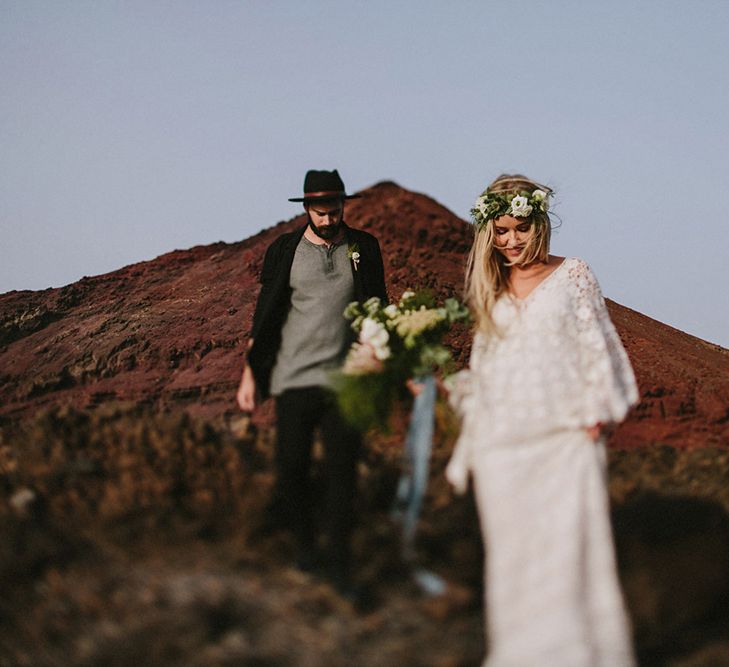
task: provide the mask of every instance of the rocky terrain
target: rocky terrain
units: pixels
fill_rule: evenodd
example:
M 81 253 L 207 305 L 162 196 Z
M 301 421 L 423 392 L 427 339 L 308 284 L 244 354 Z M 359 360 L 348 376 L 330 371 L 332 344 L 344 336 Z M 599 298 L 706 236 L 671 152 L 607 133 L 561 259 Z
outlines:
M 233 391 L 239 378 L 243 349 L 249 333 L 264 250 L 277 235 L 304 224 L 302 215 L 234 244 L 219 244 L 177 251 L 103 275 L 83 279 L 66 287 L 35 292 L 11 292 L 0 296 L 0 416 L 27 416 L 47 407 L 65 405 L 89 409 L 110 401 L 141 403 L 160 409 L 181 409 L 205 417 L 235 413 Z M 729 443 L 729 352 L 610 301 L 611 313 L 636 369 L 643 400 L 613 443 L 622 447 L 662 442 L 683 446 Z M 464 262 L 472 234 L 470 226 L 430 198 L 385 182 L 363 191 L 364 198 L 348 202 L 347 219 L 351 225 L 373 232 L 381 240 L 390 294 L 396 297 L 409 286 L 430 287 L 441 296 L 461 294 Z M 452 342 L 462 363 L 466 355 L 465 336 Z
M 0 642 L 0 665 L 479 665 L 483 654 L 481 591 L 482 554 L 472 499 L 453 497 L 441 474 L 455 436 L 451 415 L 441 412 L 430 485 L 414 561 L 404 562 L 388 511 L 400 464 L 402 419 L 388 436 L 370 437 L 361 469 L 360 523 L 355 536 L 358 582 L 363 592 L 355 605 L 339 597 L 325 582 L 292 569 L 286 535 L 257 537 L 254 529 L 271 486 L 272 410 L 265 404 L 250 422 L 235 411 L 234 398 L 265 248 L 277 235 L 304 223 L 301 215 L 240 242 L 180 250 L 61 288 L 0 295 Z M 642 665 L 729 665 L 729 352 L 610 301 L 610 312 L 636 369 L 642 400 L 610 440 L 610 484 L 621 573 Z M 467 224 L 431 199 L 386 181 L 364 191 L 347 209 L 348 223 L 376 233 L 382 245 L 390 294 L 396 298 L 407 287 L 429 287 L 441 296 L 458 295 L 471 232 Z M 448 586 L 437 593 L 417 584 L 418 567 L 439 574 Z M 451 340 L 457 361 L 466 363 L 468 334 L 464 331 Z

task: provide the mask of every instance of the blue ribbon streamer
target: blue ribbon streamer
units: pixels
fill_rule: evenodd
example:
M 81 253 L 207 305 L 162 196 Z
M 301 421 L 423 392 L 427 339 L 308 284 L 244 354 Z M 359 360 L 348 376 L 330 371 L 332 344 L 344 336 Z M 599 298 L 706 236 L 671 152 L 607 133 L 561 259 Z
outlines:
M 415 397 L 405 445 L 403 468 L 398 484 L 392 516 L 403 523 L 403 545 L 406 550 L 411 550 L 427 484 L 434 429 L 434 413 L 437 391 L 435 379 L 432 374 L 416 378 L 416 382 L 422 385 L 422 391 Z
M 429 464 L 433 441 L 435 404 L 437 393 L 435 378 L 430 374 L 415 379 L 422 387 L 421 392 L 415 397 L 404 452 L 403 470 L 399 480 L 392 515 L 394 519 L 402 522 L 403 542 L 403 552 L 406 558 L 412 558 L 414 554 L 413 543 L 429 475 Z M 414 570 L 412 574 L 414 580 L 424 593 L 430 596 L 440 596 L 448 589 L 444 579 L 432 571 L 419 567 Z

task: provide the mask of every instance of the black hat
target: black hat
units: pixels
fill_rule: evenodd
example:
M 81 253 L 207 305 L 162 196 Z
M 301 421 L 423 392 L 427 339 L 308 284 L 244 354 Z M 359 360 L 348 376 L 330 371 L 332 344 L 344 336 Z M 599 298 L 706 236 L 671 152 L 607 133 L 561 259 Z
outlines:
M 323 171 L 309 170 L 305 176 L 304 185 L 304 196 L 288 199 L 292 202 L 302 202 L 306 203 L 316 201 L 323 201 L 358 198 L 362 195 L 347 195 L 345 191 L 345 187 L 341 178 L 337 170 L 329 171 Z

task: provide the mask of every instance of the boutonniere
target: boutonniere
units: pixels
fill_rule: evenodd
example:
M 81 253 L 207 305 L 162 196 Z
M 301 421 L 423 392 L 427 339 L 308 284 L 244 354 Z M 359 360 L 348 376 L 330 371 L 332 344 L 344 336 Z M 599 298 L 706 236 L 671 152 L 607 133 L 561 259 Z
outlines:
M 359 247 L 357 243 L 348 245 L 347 256 L 352 262 L 354 266 L 355 271 L 358 270 L 358 265 L 360 261 L 360 256 Z

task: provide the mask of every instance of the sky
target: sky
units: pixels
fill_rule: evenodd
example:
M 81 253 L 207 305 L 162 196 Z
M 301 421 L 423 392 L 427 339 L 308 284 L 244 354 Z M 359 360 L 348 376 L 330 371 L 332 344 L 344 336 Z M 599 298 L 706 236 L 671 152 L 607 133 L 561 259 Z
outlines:
M 338 169 L 350 192 L 387 180 L 428 195 L 465 219 L 476 196 L 501 172 L 520 172 L 553 187 L 561 225 L 552 238 L 554 254 L 584 257 L 594 269 L 607 297 L 684 331 L 729 348 L 729 217 L 722 207 L 729 202 L 728 1 L 614 0 L 608 3 L 587 0 L 322 1 L 0 0 L 0 292 L 57 287 L 174 250 L 220 241 L 235 242 L 301 212 L 288 198 L 300 195 L 306 169 Z

